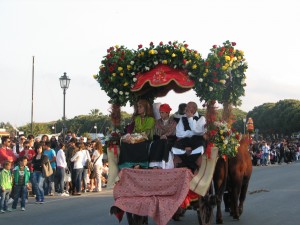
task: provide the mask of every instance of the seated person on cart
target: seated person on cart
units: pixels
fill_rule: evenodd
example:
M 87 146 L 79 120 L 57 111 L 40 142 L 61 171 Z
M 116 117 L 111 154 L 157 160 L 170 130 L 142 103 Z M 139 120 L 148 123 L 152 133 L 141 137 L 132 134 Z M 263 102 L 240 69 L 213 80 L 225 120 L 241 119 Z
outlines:
M 134 129 L 132 134 L 127 134 L 123 136 L 120 148 L 119 164 L 118 162 L 119 169 L 126 168 L 148 168 L 149 163 L 148 162 L 148 154 L 150 142 L 153 138 L 153 134 L 154 130 L 155 120 L 153 116 L 153 111 L 152 107 L 148 101 L 144 99 L 140 99 L 137 104 L 137 115 L 134 119 Z
M 190 168 L 193 172 L 198 169 L 199 165 L 197 165 L 197 161 L 199 157 L 203 154 L 204 150 L 205 142 L 204 135 L 206 131 L 205 124 L 206 126 L 206 120 L 204 116 L 199 116 L 197 109 L 197 104 L 194 102 L 189 102 L 185 110 L 185 115 L 179 121 L 176 127 L 176 135 L 178 139 L 173 146 L 172 151 L 174 155 L 174 159 L 175 167 L 186 167 Z
M 171 107 L 167 104 L 163 104 L 159 106 L 160 119 L 156 120 L 153 141 L 151 145 L 149 159 L 149 168 L 156 168 L 169 169 L 174 168 L 173 159 L 171 152 L 171 149 L 176 139 L 175 132 L 176 134 L 176 121 L 172 118 L 170 118 Z

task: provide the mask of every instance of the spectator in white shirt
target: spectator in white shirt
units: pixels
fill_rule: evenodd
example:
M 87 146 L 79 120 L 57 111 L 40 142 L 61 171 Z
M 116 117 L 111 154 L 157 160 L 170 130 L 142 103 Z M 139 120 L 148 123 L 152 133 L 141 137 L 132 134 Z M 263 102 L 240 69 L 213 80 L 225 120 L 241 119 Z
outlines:
M 78 142 L 74 145 L 79 149 L 71 159 L 71 162 L 74 162 L 73 173 L 74 173 L 72 177 L 76 178 L 75 179 L 74 182 L 72 179 L 72 184 L 75 186 L 76 190 L 76 192 L 73 188 L 73 195 L 81 195 L 81 182 L 83 170 L 83 160 L 84 154 L 83 150 L 85 147 L 83 143 L 80 143 Z
M 24 149 L 23 144 L 26 139 L 27 138 L 23 135 L 20 135 L 19 138 L 19 140 L 13 148 L 13 152 L 18 159 L 19 157 L 19 153 L 23 151 Z
M 83 162 L 82 162 L 84 166 L 82 175 L 83 185 L 83 191 L 81 192 L 85 193 L 87 191 L 87 187 L 88 171 L 88 162 L 92 161 L 91 160 L 90 155 L 88 148 L 90 148 L 90 143 L 85 142 L 84 145 L 85 145 L 85 149 L 81 151 L 83 151 Z
M 96 173 L 96 182 L 95 187 L 93 190 L 93 192 L 98 192 L 102 190 L 101 187 L 102 187 L 101 182 L 102 173 L 103 161 L 102 163 L 103 157 L 103 152 L 102 145 L 100 141 L 97 141 L 95 145 L 95 150 L 92 156 L 92 160 L 94 163 L 94 169 Z
M 56 175 L 57 175 L 58 188 L 58 192 L 60 196 L 69 196 L 69 194 L 65 193 L 64 189 L 65 171 L 67 169 L 67 165 L 66 158 L 64 150 L 65 150 L 65 146 L 63 143 L 59 143 L 59 151 L 57 152 L 56 161 L 57 167 L 57 171 Z

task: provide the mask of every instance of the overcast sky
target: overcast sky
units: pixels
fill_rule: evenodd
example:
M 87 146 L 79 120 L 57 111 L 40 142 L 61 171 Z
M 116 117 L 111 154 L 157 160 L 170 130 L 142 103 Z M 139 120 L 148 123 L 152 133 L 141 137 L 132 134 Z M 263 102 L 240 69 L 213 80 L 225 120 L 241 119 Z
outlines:
M 1 99 L 0 122 L 9 122 L 14 125 L 19 126 L 31 122 L 32 55 L 35 57 L 34 106 L 34 122 L 48 122 L 63 118 L 63 93 L 59 83 L 59 78 L 65 71 L 72 81 L 66 95 L 66 117 L 71 119 L 75 116 L 90 113 L 91 109 L 100 109 L 102 113 L 107 114 L 109 109 L 108 98 L 92 76 L 98 72 L 101 61 L 108 48 L 117 44 L 124 45 L 130 49 L 136 49 L 139 44 L 148 45 L 152 40 L 156 45 L 161 41 L 165 42 L 177 40 L 181 42 L 186 41 L 191 49 L 198 50 L 205 58 L 213 44 L 220 45 L 227 40 L 237 42 L 236 48 L 244 51 L 248 62 L 246 96 L 242 98 L 243 103 L 240 108 L 245 111 L 250 111 L 256 106 L 269 102 L 275 102 L 285 99 L 299 99 L 300 72 L 299 68 L 300 45 L 299 40 L 300 0 L 275 1 L 267 0 L 213 0 L 209 1 L 191 0 L 0 0 L 0 89 Z M 168 97 L 157 99 L 157 102 L 169 103 L 175 112 L 179 103 L 191 100 L 199 102 L 194 92 L 177 95 L 170 93 Z M 128 106 L 122 109 L 131 113 L 132 109 Z

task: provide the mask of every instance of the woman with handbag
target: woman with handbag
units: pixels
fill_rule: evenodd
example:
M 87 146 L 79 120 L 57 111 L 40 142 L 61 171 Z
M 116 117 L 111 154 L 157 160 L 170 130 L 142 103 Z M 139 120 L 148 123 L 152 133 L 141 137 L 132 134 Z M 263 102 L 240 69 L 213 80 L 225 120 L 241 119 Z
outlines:
M 103 153 L 102 144 L 100 141 L 97 141 L 95 145 L 95 150 L 92 156 L 93 165 L 93 171 L 91 172 L 91 176 L 94 172 L 94 175 L 96 179 L 95 187 L 93 190 L 93 192 L 98 192 L 102 190 L 101 187 L 101 180 L 103 163 L 102 161 L 103 157 Z M 93 178 L 92 175 L 90 178 Z
M 32 161 L 33 173 L 33 187 L 36 194 L 36 203 L 44 204 L 44 191 L 43 187 L 45 176 L 45 175 L 43 172 L 43 167 L 42 165 L 49 161 L 48 157 L 42 153 L 42 144 L 40 143 L 36 143 L 34 147 L 35 153 L 37 154 L 33 157 Z

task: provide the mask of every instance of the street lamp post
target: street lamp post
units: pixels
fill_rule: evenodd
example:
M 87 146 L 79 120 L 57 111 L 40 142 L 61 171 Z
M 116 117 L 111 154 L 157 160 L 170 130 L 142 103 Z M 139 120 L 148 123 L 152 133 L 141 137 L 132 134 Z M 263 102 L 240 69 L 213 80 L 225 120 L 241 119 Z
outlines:
M 55 123 L 52 127 L 52 129 L 55 135 L 56 133 L 56 125 Z
M 65 100 L 66 90 L 68 89 L 70 82 L 70 78 L 68 77 L 66 72 L 64 72 L 64 75 L 59 78 L 60 82 L 60 85 L 63 90 L 63 140 L 65 140 L 65 118 L 66 120 L 65 113 Z
M 94 139 L 97 139 L 97 125 L 95 124 L 94 128 L 96 132 L 96 136 L 95 134 L 96 138 Z
M 245 135 L 246 122 L 246 118 L 243 118 L 243 129 Z

